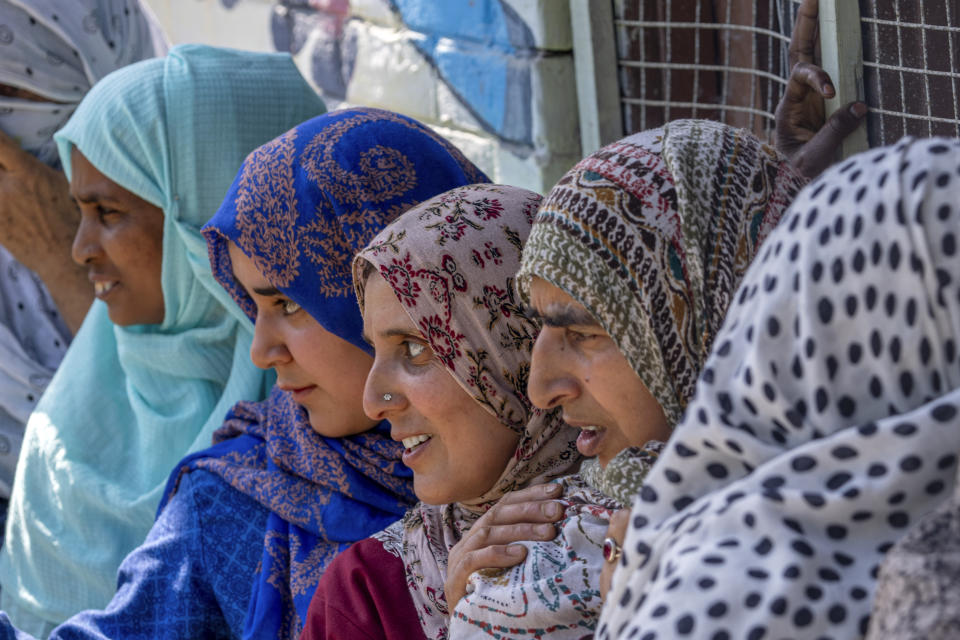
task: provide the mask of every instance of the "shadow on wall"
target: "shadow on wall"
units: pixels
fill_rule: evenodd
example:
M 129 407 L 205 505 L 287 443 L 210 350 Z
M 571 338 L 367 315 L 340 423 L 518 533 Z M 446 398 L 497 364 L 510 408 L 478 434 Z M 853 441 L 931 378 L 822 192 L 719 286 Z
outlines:
M 504 141 L 532 145 L 531 81 L 530 59 L 536 55 L 534 37 L 529 27 L 506 0 L 474 0 L 470 2 L 426 0 L 375 0 L 394 13 L 404 25 L 402 36 L 436 71 L 440 79 L 456 96 L 484 129 Z M 350 14 L 350 0 L 285 0 L 278 3 L 284 10 L 274 11 L 271 28 L 276 49 L 297 54 L 310 43 L 312 79 L 328 97 L 343 99 L 351 82 L 376 80 L 353 78 L 357 44 L 345 26 Z M 228 9 L 239 0 L 220 0 Z

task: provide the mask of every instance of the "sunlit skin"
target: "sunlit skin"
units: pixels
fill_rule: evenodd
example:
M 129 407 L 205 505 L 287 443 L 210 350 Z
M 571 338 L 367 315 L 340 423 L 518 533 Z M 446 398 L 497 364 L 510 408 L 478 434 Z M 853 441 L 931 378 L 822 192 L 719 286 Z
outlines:
M 647 389 L 613 340 L 582 305 L 556 286 L 536 277 L 531 280 L 530 299 L 534 313 L 542 318 L 543 326 L 534 346 L 528 392 L 533 403 L 544 410 L 562 406 L 564 419 L 571 425 L 582 430 L 577 442 L 578 450 L 585 456 L 596 456 L 603 467 L 618 453 L 627 447 L 642 446 L 653 439 L 667 441 L 671 430 L 660 405 Z
M 273 368 L 277 375 L 277 386 L 291 393 L 295 401 L 306 409 L 312 428 L 319 434 L 329 437 L 343 437 L 367 431 L 377 423 L 364 414 L 362 400 L 364 382 L 373 360 L 369 354 L 330 332 L 296 303 L 273 286 L 249 258 L 232 242 L 228 248 L 235 278 L 253 300 L 257 310 L 254 335 L 250 353 L 253 363 L 261 369 Z
M 106 303 L 111 321 L 120 326 L 159 324 L 163 322 L 165 314 L 164 300 L 161 283 L 162 270 L 163 214 L 162 210 L 123 188 L 101 173 L 75 148 L 71 155 L 72 172 L 69 193 L 80 209 L 80 222 L 73 241 L 72 255 L 75 262 L 87 268 L 89 278 L 94 288 L 94 295 Z
M 377 272 L 368 277 L 365 288 L 364 337 L 375 348 L 375 359 L 364 389 L 363 402 L 367 415 L 374 420 L 389 419 L 391 426 L 391 437 L 398 441 L 418 436 L 430 436 L 427 440 L 405 450 L 402 461 L 414 472 L 414 488 L 418 498 L 429 505 L 474 501 L 491 489 L 506 467 L 518 444 L 519 435 L 504 425 L 463 390 L 442 363 L 435 358 L 429 345 L 387 283 Z M 384 400 L 384 394 L 390 394 L 390 400 Z

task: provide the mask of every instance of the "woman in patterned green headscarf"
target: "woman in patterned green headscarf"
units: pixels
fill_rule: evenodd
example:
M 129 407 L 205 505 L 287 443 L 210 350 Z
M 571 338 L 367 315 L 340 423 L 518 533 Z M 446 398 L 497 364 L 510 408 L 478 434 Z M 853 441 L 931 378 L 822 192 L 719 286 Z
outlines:
M 736 288 L 748 266 L 804 181 L 788 162 L 750 134 L 715 122 L 677 121 L 660 129 L 636 134 L 604 148 L 577 164 L 551 191 L 539 211 L 524 250 L 519 278 L 521 291 L 545 324 L 534 348 L 529 391 L 532 402 L 544 409 L 562 407 L 566 422 L 582 429 L 577 448 L 588 457 L 579 474 L 563 480 L 564 500 L 574 506 L 557 525 L 560 535 L 531 536 L 524 562 L 504 573 L 473 572 L 465 596 L 456 607 L 451 629 L 459 637 L 490 635 L 508 629 L 551 630 L 551 637 L 578 637 L 594 628 L 601 603 L 599 584 L 606 519 L 589 505 L 629 504 L 691 397 L 694 384 Z M 523 611 L 508 603 L 522 603 Z

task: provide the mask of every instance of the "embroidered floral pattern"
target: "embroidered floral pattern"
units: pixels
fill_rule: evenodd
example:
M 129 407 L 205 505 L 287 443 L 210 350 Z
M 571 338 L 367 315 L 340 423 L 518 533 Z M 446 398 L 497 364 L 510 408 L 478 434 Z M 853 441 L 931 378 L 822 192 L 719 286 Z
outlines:
M 293 171 L 296 129 L 287 133 L 253 151 L 244 164 L 239 177 L 236 202 L 237 215 L 236 224 L 239 234 L 237 243 L 246 254 L 250 256 L 259 270 L 278 287 L 288 287 L 299 274 L 299 251 L 295 235 L 297 208 Z

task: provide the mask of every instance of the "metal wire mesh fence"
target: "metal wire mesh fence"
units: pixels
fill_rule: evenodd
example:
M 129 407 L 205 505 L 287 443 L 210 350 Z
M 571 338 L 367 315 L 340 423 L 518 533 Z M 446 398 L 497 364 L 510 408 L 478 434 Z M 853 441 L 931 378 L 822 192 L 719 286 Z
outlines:
M 956 137 L 960 135 L 960 0 L 923 1 L 919 0 L 860 0 L 861 26 L 864 63 L 864 83 L 865 97 L 870 109 L 868 120 L 868 137 L 872 147 L 892 143 L 904 135 L 927 136 L 941 135 Z
M 773 130 L 773 113 L 789 72 L 787 51 L 798 0 L 761 0 L 754 2 L 727 0 L 615 0 L 614 7 L 624 129 L 627 133 L 658 126 L 669 120 L 686 117 L 709 118 L 752 129 L 764 138 Z
M 799 0 L 759 0 L 752 2 L 729 0 L 614 0 L 614 20 L 624 133 L 660 126 L 668 120 L 685 117 L 709 118 L 752 129 L 764 139 L 773 131 L 773 114 L 789 73 L 788 46 Z M 888 144 L 907 134 L 960 136 L 960 0 L 859 0 L 860 27 L 846 30 L 855 37 L 859 30 L 863 54 L 863 92 L 860 97 L 869 104 L 868 135 L 870 146 Z

